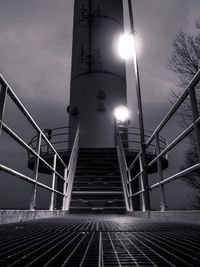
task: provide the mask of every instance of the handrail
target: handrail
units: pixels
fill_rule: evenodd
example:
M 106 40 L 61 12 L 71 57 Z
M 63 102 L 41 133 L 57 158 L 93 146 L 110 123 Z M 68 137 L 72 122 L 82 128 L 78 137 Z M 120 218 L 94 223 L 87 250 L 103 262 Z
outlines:
M 79 126 L 76 131 L 76 137 L 72 149 L 70 156 L 70 160 L 68 164 L 65 163 L 61 157 L 58 150 L 54 146 L 50 141 L 45 133 L 40 128 L 30 114 L 16 95 L 11 88 L 2 75 L 0 73 L 0 137 L 2 131 L 5 131 L 10 137 L 27 151 L 31 155 L 34 160 L 34 164 L 33 177 L 30 177 L 11 168 L 0 163 L 0 171 L 6 172 L 10 174 L 26 181 L 32 184 L 32 190 L 30 202 L 30 209 L 33 210 L 35 209 L 37 193 L 37 188 L 38 186 L 50 191 L 51 193 L 51 198 L 49 208 L 52 211 L 55 207 L 55 194 L 60 195 L 63 199 L 62 209 L 64 210 L 66 207 L 66 199 L 70 199 L 71 191 L 71 182 L 72 184 L 75 169 L 78 152 Z M 22 113 L 27 120 L 37 132 L 37 134 L 34 138 L 34 147 L 31 142 L 27 144 L 17 133 L 4 122 L 4 117 L 6 102 L 7 97 L 10 97 L 13 102 Z M 52 185 L 48 186 L 38 181 L 39 171 L 39 165 L 41 161 L 52 175 Z M 44 140 L 46 145 L 51 149 L 51 153 L 53 160 L 53 166 L 50 165 L 43 156 L 41 149 L 43 147 L 42 140 Z M 58 178 L 60 183 L 62 183 L 61 189 L 56 189 L 56 178 Z M 66 129 L 66 127 L 58 127 L 53 130 L 57 130 Z M 59 162 L 59 170 L 57 167 Z
M 193 89 L 196 85 L 200 79 L 200 68 L 193 78 L 182 94 L 174 104 L 164 118 L 159 124 L 155 130 L 152 134 L 148 141 L 147 140 L 146 145 L 150 144 L 153 139 L 155 136 L 155 135 L 159 133 L 169 120 L 178 109 L 183 102 L 187 97 L 189 94 L 189 90 Z
M 122 141 L 120 136 L 120 132 L 118 127 L 116 124 L 116 143 L 118 159 L 120 170 L 121 177 L 123 189 L 125 202 L 126 207 L 126 211 L 131 211 L 133 210 L 132 205 L 132 200 L 130 196 L 132 193 L 131 184 L 130 186 L 129 180 L 130 176 L 127 165 L 126 160 L 125 153 L 124 153 Z
M 65 152 L 67 151 L 71 151 L 71 144 L 74 142 L 75 138 L 76 137 L 74 137 L 76 133 L 75 128 L 64 126 L 66 127 L 59 127 L 51 129 L 48 129 L 48 132 L 45 128 L 44 133 L 47 138 L 55 148 L 56 149 L 58 153 L 63 152 L 63 149 L 61 149 L 56 145 L 61 144 L 62 144 L 63 147 L 66 147 Z M 41 149 L 40 153 L 44 155 L 50 154 L 52 153 L 49 147 L 47 142 L 41 144 Z M 37 144 L 37 142 L 38 134 L 34 136 L 29 143 L 29 147 L 30 145 L 35 151 Z M 66 138 L 65 140 L 61 140 L 58 138 L 62 137 L 60 138 Z M 28 157 L 31 158 L 31 156 L 28 152 Z M 66 130 L 72 130 L 70 129 L 74 130 L 71 132 Z M 54 133 L 58 131 L 60 132 L 56 133 Z M 50 134 L 49 136 L 49 132 L 50 130 Z M 68 150 L 67 148 L 68 146 Z
M 0 84 L 4 83 L 3 84 L 7 87 L 7 93 L 11 98 L 13 101 L 24 115 L 32 125 L 35 129 L 36 130 L 41 134 L 44 139 L 49 145 L 53 151 L 57 156 L 64 166 L 65 164 L 55 149 L 52 145 L 48 140 L 48 139 L 41 129 L 40 128 L 36 123 L 27 110 L 19 99 L 11 88 L 8 84 L 4 78 L 2 74 L 0 74 Z
M 139 146 L 141 145 L 139 128 L 126 126 L 126 127 L 119 125 L 118 128 L 119 128 L 119 132 L 121 135 L 121 140 L 123 145 L 123 149 L 126 151 L 133 152 L 137 153 L 140 152 L 141 147 Z M 156 142 L 149 144 L 148 148 L 147 146 L 146 149 L 146 154 L 149 155 L 155 155 L 156 153 Z M 160 135 L 159 136 L 160 148 L 162 152 L 167 146 L 168 146 L 168 144 L 164 137 Z M 144 129 L 146 130 L 145 131 L 144 135 L 146 140 L 148 140 L 151 136 L 153 132 L 153 131 Z M 136 161 L 133 161 L 131 165 L 131 170 Z M 168 156 L 167 152 L 164 156 L 166 159 L 167 160 L 168 158 Z M 134 132 L 133 130 L 134 128 Z
M 80 130 L 79 129 L 79 125 L 78 125 L 76 134 L 74 143 L 72 149 L 72 151 L 70 157 L 68 166 L 69 170 L 67 180 L 68 185 L 66 193 L 66 197 L 65 197 L 63 205 L 64 205 L 66 210 L 69 210 L 69 206 L 71 198 L 73 185 L 74 178 L 76 167 L 78 155 L 79 147 L 79 134 Z

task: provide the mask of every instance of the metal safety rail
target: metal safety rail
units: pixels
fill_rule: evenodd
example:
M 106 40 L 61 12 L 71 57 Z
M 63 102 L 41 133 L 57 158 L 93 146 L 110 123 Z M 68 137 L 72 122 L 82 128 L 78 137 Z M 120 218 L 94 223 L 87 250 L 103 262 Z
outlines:
M 131 170 L 133 169 L 129 169 L 126 157 L 127 153 L 129 153 L 132 155 L 136 154 L 140 152 L 140 136 L 139 129 L 135 127 L 129 127 L 121 125 L 116 125 L 116 141 L 120 170 L 122 181 L 125 200 L 126 205 L 126 209 L 127 211 L 131 211 L 133 210 L 132 201 L 132 193 Z M 156 146 L 155 142 L 150 144 L 146 151 L 147 156 L 155 157 L 156 153 Z M 160 136 L 159 135 L 160 145 L 161 152 L 162 151 L 166 148 L 167 144 L 167 142 L 164 137 Z M 148 140 L 153 132 L 149 130 L 145 130 L 145 140 Z M 168 158 L 168 152 L 167 154 L 163 156 L 167 161 Z
M 33 178 L 32 178 L 4 165 L 0 164 L 0 171 L 2 171 L 10 174 L 28 182 L 33 185 L 30 203 L 30 209 L 34 211 L 36 204 L 37 188 L 40 187 L 51 192 L 51 196 L 50 201 L 49 210 L 53 210 L 55 206 L 55 195 L 62 197 L 62 210 L 66 210 L 68 207 L 68 203 L 71 194 L 70 190 L 76 165 L 76 160 L 78 152 L 79 136 L 79 126 L 77 129 L 75 139 L 69 161 L 68 165 L 64 162 L 54 147 L 51 143 L 46 135 L 39 127 L 24 106 L 13 91 L 1 74 L 0 75 L 0 137 L 3 130 L 15 141 L 21 146 L 31 155 L 35 158 L 33 174 Z M 31 144 L 28 144 L 13 131 L 3 120 L 5 107 L 6 105 L 6 99 L 9 97 L 16 106 L 21 112 L 27 120 L 32 127 L 36 130 L 37 134 L 37 138 L 35 142 L 35 147 L 31 146 Z M 38 181 L 39 173 L 39 164 L 43 163 L 50 172 L 52 176 L 52 183 L 50 187 Z M 42 140 L 47 144 L 53 155 L 53 167 L 48 163 L 40 153 L 41 149 Z M 56 178 L 63 183 L 62 190 L 58 190 L 55 188 L 56 182 Z M 58 163 L 62 166 L 62 171 L 58 171 L 56 167 Z
M 180 178 L 200 168 L 200 119 L 197 102 L 196 95 L 196 86 L 200 79 L 200 69 L 193 78 L 187 87 L 182 94 L 174 104 L 170 110 L 159 124 L 155 130 L 144 144 L 140 144 L 141 146 L 145 146 L 145 155 L 142 155 L 142 148 L 138 153 L 132 162 L 127 168 L 126 172 L 130 174 L 134 168 L 139 162 L 140 169 L 138 173 L 133 177 L 125 176 L 127 187 L 131 187 L 133 180 L 140 179 L 140 187 L 139 192 L 131 193 L 127 196 L 132 199 L 138 195 L 142 195 L 142 210 L 145 211 L 147 210 L 147 201 L 145 195 L 147 195 L 154 189 L 158 187 L 160 188 L 160 203 L 161 211 L 165 211 L 167 208 L 165 197 L 164 186 L 168 183 Z M 198 163 L 172 175 L 163 179 L 162 158 L 164 157 L 176 146 L 192 132 L 193 130 L 195 134 L 195 144 L 198 156 Z M 190 106 L 193 117 L 193 122 L 180 134 L 172 141 L 164 147 L 162 147 L 162 141 L 160 138 L 160 133 L 163 128 L 185 100 L 189 96 L 190 102 Z M 149 186 L 149 185 L 144 186 L 144 179 L 143 175 L 145 171 L 149 169 L 153 164 L 157 164 L 158 176 L 157 182 Z M 145 166 L 142 165 L 142 156 L 146 157 L 148 153 L 149 149 L 153 144 L 156 148 L 156 153 L 154 158 Z M 120 134 L 118 134 L 117 142 L 120 147 Z M 124 169 L 127 167 L 124 165 Z
M 140 133 L 139 128 L 135 127 L 130 127 L 128 126 L 118 125 L 118 128 L 123 146 L 124 150 L 127 151 L 139 152 L 141 147 L 140 146 Z M 148 154 L 150 154 L 155 155 L 156 151 L 156 144 L 155 140 L 147 147 L 146 152 Z M 160 145 L 160 149 L 163 150 L 167 146 L 167 142 L 163 136 L 159 135 Z M 146 141 L 150 138 L 153 133 L 153 131 L 147 130 L 145 128 L 145 131 L 144 136 Z M 168 154 L 167 154 L 165 155 L 164 155 L 166 159 L 168 158 Z
M 72 150 L 72 147 L 75 140 L 76 130 L 75 128 L 67 127 L 57 127 L 59 128 L 48 129 L 44 129 L 44 133 L 48 139 L 54 147 L 59 154 L 63 152 L 65 153 Z M 51 154 L 51 150 L 49 148 L 48 144 L 45 142 L 44 141 L 41 145 L 40 155 L 41 154 L 46 155 Z M 38 135 L 35 135 L 31 140 L 29 143 L 29 146 L 33 148 L 35 150 L 37 146 L 37 143 Z M 29 154 L 28 152 L 28 157 L 31 158 L 30 152 Z
M 120 136 L 120 132 L 118 127 L 116 124 L 116 141 L 118 158 L 120 170 L 121 177 L 122 181 L 124 197 L 127 211 L 131 211 L 133 210 L 132 205 L 132 200 L 130 196 L 131 194 L 132 196 L 132 191 L 131 184 L 127 182 L 130 181 L 131 178 L 129 170 L 127 165 L 125 153 L 121 137 Z

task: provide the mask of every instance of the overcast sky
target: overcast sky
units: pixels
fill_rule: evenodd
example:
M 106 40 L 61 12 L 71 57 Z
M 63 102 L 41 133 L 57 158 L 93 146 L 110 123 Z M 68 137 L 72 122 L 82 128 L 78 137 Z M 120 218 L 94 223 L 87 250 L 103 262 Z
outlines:
M 42 128 L 62 126 L 66 125 L 66 108 L 69 101 L 71 57 L 72 38 L 73 6 L 74 0 L 0 0 L 0 70 L 15 92 L 31 113 Z M 171 71 L 167 70 L 167 66 L 168 58 L 172 51 L 171 43 L 180 29 L 189 32 L 194 32 L 194 22 L 200 13 L 200 0 L 134 0 L 133 3 L 135 26 L 138 42 L 140 74 L 142 95 L 143 99 L 145 124 L 146 128 L 153 129 L 170 107 L 170 91 L 177 83 L 176 77 Z M 137 109 L 135 103 L 134 82 L 132 70 L 130 63 L 128 63 L 127 74 L 127 80 L 129 101 L 129 105 L 132 111 L 134 122 L 136 119 Z M 125 21 L 127 21 L 127 11 L 125 6 Z
M 49 106 L 53 103 L 61 106 L 64 110 L 69 99 L 70 75 L 72 35 L 72 28 L 73 0 L 0 0 L 0 72 L 4 75 L 20 98 L 27 99 L 31 104 L 31 109 L 38 110 L 38 101 Z M 175 83 L 175 76 L 166 68 L 168 59 L 172 50 L 171 44 L 177 33 L 181 29 L 191 32 L 194 28 L 194 21 L 199 16 L 200 6 L 200 0 L 133 0 L 135 27 L 139 41 L 139 59 L 143 101 L 149 103 L 166 103 L 169 98 L 169 92 Z M 128 72 L 128 91 L 133 91 L 130 85 L 129 81 L 132 82 L 131 76 L 131 72 Z M 125 20 L 127 12 L 125 7 Z

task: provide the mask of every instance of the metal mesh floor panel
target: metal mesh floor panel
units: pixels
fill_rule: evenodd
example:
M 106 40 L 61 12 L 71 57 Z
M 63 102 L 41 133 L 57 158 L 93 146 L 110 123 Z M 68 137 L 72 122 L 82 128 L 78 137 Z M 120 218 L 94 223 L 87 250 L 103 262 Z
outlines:
M 200 266 L 200 226 L 181 223 L 163 223 L 137 219 L 127 216 L 77 216 L 70 215 L 65 217 L 53 219 L 45 219 L 33 221 L 9 224 L 0 226 L 0 266 L 94 266 Z

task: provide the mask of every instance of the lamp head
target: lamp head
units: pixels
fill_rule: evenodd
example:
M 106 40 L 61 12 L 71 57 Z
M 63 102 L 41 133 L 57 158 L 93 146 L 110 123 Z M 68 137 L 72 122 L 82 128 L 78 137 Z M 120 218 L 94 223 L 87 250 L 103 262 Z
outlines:
M 118 42 L 118 52 L 121 58 L 126 59 L 128 59 L 134 56 L 135 50 L 135 44 L 133 35 L 129 33 L 125 33 L 121 35 Z
M 114 111 L 114 115 L 116 119 L 117 123 L 124 123 L 128 122 L 130 115 L 130 113 L 127 107 L 125 106 L 119 106 L 115 108 Z

